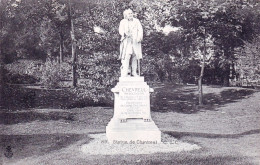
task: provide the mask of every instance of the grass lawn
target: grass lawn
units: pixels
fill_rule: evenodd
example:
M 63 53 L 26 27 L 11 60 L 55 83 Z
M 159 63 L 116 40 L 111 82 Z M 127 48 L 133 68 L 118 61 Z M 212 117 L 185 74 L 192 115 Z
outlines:
M 69 109 L 39 109 L 35 108 L 16 111 L 4 111 L 0 112 L 1 161 L 5 164 L 19 164 L 24 165 L 35 164 L 53 164 L 57 165 L 72 164 L 152 164 L 206 164 L 210 165 L 215 164 L 224 164 L 228 165 L 233 164 L 260 164 L 260 94 L 259 90 L 231 87 L 204 86 L 204 100 L 205 106 L 201 107 L 197 105 L 198 99 L 197 97 L 196 86 L 179 86 L 168 84 L 149 84 L 154 88 L 155 92 L 151 97 L 152 118 L 162 132 L 166 133 L 182 141 L 201 145 L 201 149 L 188 152 L 172 153 L 161 153 L 142 155 L 113 155 L 109 156 L 101 155 L 96 156 L 90 155 L 86 155 L 80 151 L 80 146 L 92 141 L 88 134 L 93 133 L 105 133 L 105 127 L 113 115 L 113 107 L 92 107 Z

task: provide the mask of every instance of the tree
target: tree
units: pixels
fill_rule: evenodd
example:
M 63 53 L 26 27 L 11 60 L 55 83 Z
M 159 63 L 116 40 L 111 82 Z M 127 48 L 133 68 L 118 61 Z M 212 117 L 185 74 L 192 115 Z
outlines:
M 170 25 L 173 27 L 179 27 L 184 37 L 183 42 L 192 43 L 184 45 L 187 49 L 186 53 L 190 58 L 191 60 L 200 58 L 201 64 L 201 71 L 198 79 L 200 98 L 198 103 L 202 104 L 202 84 L 205 67 L 206 62 L 216 67 L 215 63 L 219 63 L 217 67 L 222 70 L 222 75 L 224 85 L 228 86 L 230 70 L 230 65 L 235 61 L 234 49 L 243 46 L 243 42 L 251 39 L 254 32 L 254 22 L 257 22 L 257 17 L 251 12 L 256 10 L 256 6 L 255 2 L 242 2 L 237 1 L 235 2 L 207 1 L 167 1 L 155 0 L 153 1 L 145 1 L 143 2 L 145 10 L 147 27 L 151 31 L 155 31 L 166 26 Z M 206 60 L 211 58 L 211 62 Z M 134 1 L 135 3 L 139 3 Z
M 245 43 L 244 47 L 236 50 L 235 52 L 236 56 L 236 60 L 234 66 L 237 73 L 235 78 L 241 85 L 243 80 L 245 80 L 252 85 L 255 85 L 260 82 L 260 37 L 259 35 L 255 37 L 254 38 L 252 42 L 245 42 Z
M 72 15 L 71 3 L 70 0 L 68 0 L 69 6 L 69 16 L 71 31 L 70 30 L 71 38 L 71 43 L 72 59 L 71 57 L 72 61 L 71 59 L 72 63 L 72 83 L 73 87 L 76 87 L 76 81 L 77 83 L 76 74 L 76 52 L 75 54 L 76 48 L 76 41 L 75 36 L 74 25 Z
M 182 41 L 187 44 L 181 44 L 181 47 L 185 48 L 181 53 L 192 59 L 199 59 L 201 62 L 201 71 L 198 79 L 199 93 L 199 104 L 202 105 L 202 95 L 203 97 L 202 88 L 202 82 L 206 60 L 207 55 L 208 57 L 207 51 L 212 45 L 212 43 L 208 45 L 208 41 L 210 41 L 210 34 L 211 26 L 210 28 L 211 21 L 211 17 L 213 17 L 215 12 L 212 12 L 212 7 L 215 6 L 211 3 L 201 4 L 193 1 L 185 3 L 185 5 L 183 5 L 184 2 L 177 1 L 173 1 L 165 4 L 160 7 L 155 8 L 156 12 L 161 11 L 164 19 L 160 19 L 158 23 L 154 24 L 160 24 L 164 26 L 168 24 L 172 26 L 176 26 L 181 27 L 182 31 L 183 39 Z M 178 51 L 178 47 L 172 46 L 175 44 L 170 44 L 169 46 L 172 50 L 177 49 Z M 160 0 L 158 3 L 162 3 Z M 175 50 L 175 56 L 177 53 Z M 152 16 L 153 19 L 156 18 Z
M 0 107 L 1 109 L 4 105 L 4 90 L 5 86 L 4 77 L 5 76 L 4 69 L 4 62 L 5 56 L 4 51 L 4 47 L 3 47 L 8 38 L 8 28 L 9 26 L 6 21 L 7 17 L 6 12 L 6 8 L 8 4 L 7 2 L 0 0 Z
M 119 52 L 120 37 L 118 34 L 118 25 L 123 16 L 123 11 L 127 8 L 132 7 L 140 20 L 144 28 L 144 40 L 142 44 L 144 56 L 142 70 L 146 77 L 150 74 L 155 74 L 157 78 L 162 81 L 189 82 L 196 77 L 198 78 L 199 92 L 201 97 L 202 95 L 202 83 L 205 83 L 210 74 L 209 68 L 216 73 L 222 78 L 221 82 L 228 86 L 230 68 L 236 60 L 237 54 L 234 53 L 236 49 L 241 48 L 247 43 L 251 43 L 253 34 L 259 33 L 259 10 L 259 4 L 255 2 L 246 2 L 234 1 L 230 2 L 214 0 L 212 1 L 203 1 L 199 0 L 189 1 L 178 0 L 174 1 L 166 0 L 146 0 L 142 1 L 132 0 L 101 0 L 97 1 L 93 0 L 50 0 L 46 1 L 24 0 L 11 0 L 2 2 L 2 13 L 1 18 L 4 26 L 1 25 L 1 38 L 0 43 L 2 56 L 5 62 L 11 62 L 20 58 L 38 59 L 40 58 L 44 60 L 48 57 L 52 59 L 56 58 L 65 63 L 69 61 L 73 71 L 71 75 L 65 76 L 73 79 L 73 86 L 76 86 L 76 72 L 80 73 L 85 72 L 80 78 L 94 79 L 97 83 L 101 77 L 105 77 L 105 73 L 99 67 L 95 73 L 100 74 L 96 78 L 93 70 L 89 63 L 84 66 L 79 66 L 77 57 L 87 56 L 83 59 L 92 60 L 90 64 L 104 65 L 105 68 L 110 68 L 109 64 L 103 62 L 98 58 L 93 58 L 94 55 L 99 54 L 99 58 L 108 55 L 113 64 L 119 68 L 119 62 L 114 59 Z M 105 87 L 104 82 L 99 85 Z M 199 103 L 203 103 L 202 96 Z M 57 64 L 55 67 L 62 66 Z
M 245 41 L 250 41 L 255 33 L 253 25 L 255 21 L 255 15 L 258 13 L 251 12 L 255 10 L 254 9 L 253 2 L 240 1 L 235 3 L 229 2 L 223 3 L 219 9 L 216 13 L 216 15 L 212 24 L 212 35 L 214 39 L 214 43 L 217 47 L 216 54 L 216 60 L 218 61 L 220 68 L 222 68 L 223 85 L 229 86 L 229 80 L 231 71 L 230 69 L 236 59 L 235 54 L 235 49 L 243 46 Z

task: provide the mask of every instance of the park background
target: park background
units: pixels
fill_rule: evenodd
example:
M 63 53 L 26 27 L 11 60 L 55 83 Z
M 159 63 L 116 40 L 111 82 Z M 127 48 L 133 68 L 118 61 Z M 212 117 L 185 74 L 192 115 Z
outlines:
M 172 164 L 173 158 L 180 164 L 190 164 L 194 162 L 205 164 L 234 164 L 241 161 L 241 164 L 249 164 L 259 159 L 259 149 L 258 145 L 259 124 L 260 48 L 260 3 L 256 0 L 243 1 L 239 0 L 215 0 L 209 1 L 195 0 L 191 1 L 181 0 L 172 1 L 168 0 L 63 0 L 0 0 L 0 65 L 0 87 L 1 119 L 0 126 L 4 128 L 1 135 L 2 141 L 2 153 L 6 153 L 6 146 L 12 146 L 16 156 L 10 162 L 20 160 L 32 156 L 43 156 L 42 161 L 47 161 L 44 156 L 50 150 L 56 157 L 62 153 L 69 158 L 71 150 L 77 153 L 73 147 L 90 140 L 86 135 L 82 135 L 82 130 L 86 129 L 90 132 L 103 132 L 106 125 L 112 117 L 113 111 L 113 94 L 110 90 L 117 84 L 120 74 L 119 48 L 120 38 L 118 31 L 119 23 L 123 18 L 123 11 L 128 8 L 132 9 L 144 28 L 144 38 L 142 42 L 143 56 L 141 63 L 141 73 L 145 80 L 155 91 L 151 96 L 151 107 L 153 119 L 161 130 L 179 139 L 201 144 L 205 148 L 199 152 L 179 154 L 156 154 L 163 159 L 148 158 L 150 156 L 140 157 L 140 164 L 164 163 Z M 107 160 L 103 157 L 99 160 L 91 157 L 87 160 L 92 164 L 96 162 L 119 163 L 123 161 L 118 156 Z M 134 157 L 130 157 L 126 163 L 138 164 Z M 70 164 L 79 160 L 71 159 Z M 63 152 L 68 146 L 72 148 Z
M 201 80 L 202 84 L 228 86 L 248 86 L 255 87 L 259 86 L 260 55 L 259 50 L 260 11 L 258 1 L 224 1 L 219 0 L 213 1 L 137 1 L 131 0 L 117 1 L 113 0 L 85 1 L 69 1 L 55 0 L 45 1 L 23 0 L 13 0 L 9 1 L 3 0 L 1 5 L 1 97 L 5 100 L 2 106 L 13 106 L 22 107 L 39 106 L 38 100 L 34 101 L 35 95 L 34 89 L 25 90 L 19 85 L 38 85 L 42 88 L 55 89 L 46 91 L 40 90 L 41 95 L 47 95 L 51 97 L 57 93 L 59 98 L 68 99 L 56 106 L 74 107 L 98 104 L 111 105 L 113 97 L 110 91 L 118 80 L 120 68 L 119 51 L 120 37 L 118 33 L 119 22 L 123 17 L 123 11 L 128 8 L 132 8 L 143 25 L 144 31 L 144 38 L 142 45 L 144 57 L 141 63 L 142 76 L 149 82 L 168 82 L 178 84 L 197 84 Z

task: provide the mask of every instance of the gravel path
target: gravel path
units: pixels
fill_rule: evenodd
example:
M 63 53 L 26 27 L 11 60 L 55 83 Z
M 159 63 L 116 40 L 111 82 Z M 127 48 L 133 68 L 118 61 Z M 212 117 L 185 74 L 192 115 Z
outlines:
M 91 155 L 111 155 L 124 154 L 122 155 L 133 154 L 135 155 L 142 154 L 165 153 L 174 152 L 189 151 L 194 150 L 202 148 L 201 147 L 195 144 L 191 144 L 184 142 L 178 140 L 166 134 L 162 134 L 162 143 L 154 144 L 108 144 L 106 136 L 103 132 L 102 134 L 90 134 L 89 136 L 94 139 L 89 143 L 81 146 L 81 151 L 86 154 Z

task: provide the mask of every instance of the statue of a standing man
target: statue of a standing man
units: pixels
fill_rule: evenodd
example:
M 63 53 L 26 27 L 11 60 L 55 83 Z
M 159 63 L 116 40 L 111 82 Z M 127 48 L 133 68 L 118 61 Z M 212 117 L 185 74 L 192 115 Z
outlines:
M 143 36 L 143 29 L 141 24 L 139 20 L 138 19 L 133 17 L 133 11 L 130 9 L 128 9 L 123 12 L 124 18 L 120 23 L 119 30 L 119 34 L 121 35 L 120 54 L 119 60 L 120 58 L 122 64 L 121 69 L 121 77 L 131 76 L 138 76 L 137 71 L 137 64 L 140 59 L 142 59 L 141 40 L 142 42 Z M 131 69 L 130 75 L 128 75 L 129 65 Z M 140 75 L 140 61 L 138 65 L 139 69 L 139 77 Z M 131 61 L 131 66 L 130 64 Z

